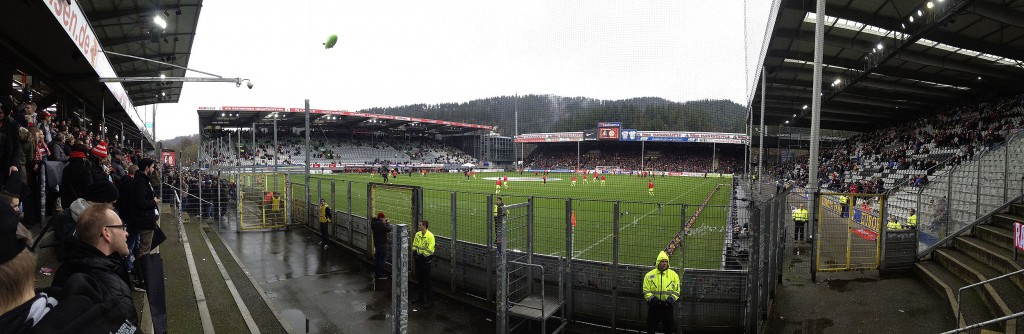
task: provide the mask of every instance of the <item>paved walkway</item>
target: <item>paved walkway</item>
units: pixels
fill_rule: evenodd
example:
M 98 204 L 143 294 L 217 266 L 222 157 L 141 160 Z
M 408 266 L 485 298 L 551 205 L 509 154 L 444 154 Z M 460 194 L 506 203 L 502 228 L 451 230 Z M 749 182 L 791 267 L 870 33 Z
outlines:
M 293 227 L 283 231 L 237 233 L 234 226 L 223 224 L 216 230 L 245 266 L 249 274 L 263 289 L 274 307 L 296 332 L 305 333 L 308 320 L 308 333 L 389 333 L 392 318 L 389 312 L 391 280 L 373 280 L 372 266 L 360 261 L 337 246 L 323 250 L 317 244 L 320 240 L 319 235 L 302 227 Z M 484 312 L 444 298 L 435 292 L 435 304 L 429 311 L 411 304 L 409 314 L 409 333 L 491 333 L 495 331 L 492 312 Z M 414 296 L 415 290 L 410 289 L 410 295 Z

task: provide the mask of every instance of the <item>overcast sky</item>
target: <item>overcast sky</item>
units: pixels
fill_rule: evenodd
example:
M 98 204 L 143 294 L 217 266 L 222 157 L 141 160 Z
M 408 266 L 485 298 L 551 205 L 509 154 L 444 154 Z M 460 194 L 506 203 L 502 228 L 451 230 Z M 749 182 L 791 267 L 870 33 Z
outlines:
M 502 95 L 549 94 L 609 99 L 654 96 L 680 102 L 701 99 L 728 99 L 745 105 L 747 81 L 752 79 L 768 18 L 770 0 L 743 0 L 609 1 L 323 1 L 247 1 L 221 0 L 204 2 L 188 67 L 225 76 L 253 79 L 253 90 L 222 83 L 185 83 L 179 103 L 158 106 L 157 135 L 161 140 L 198 132 L 196 106 L 256 106 L 301 107 L 306 97 L 313 108 L 347 110 L 425 103 L 457 102 Z M 322 44 L 331 33 L 340 37 L 335 48 L 326 51 Z M 747 27 L 746 58 L 744 43 L 744 20 Z M 750 74 L 744 75 L 745 63 Z

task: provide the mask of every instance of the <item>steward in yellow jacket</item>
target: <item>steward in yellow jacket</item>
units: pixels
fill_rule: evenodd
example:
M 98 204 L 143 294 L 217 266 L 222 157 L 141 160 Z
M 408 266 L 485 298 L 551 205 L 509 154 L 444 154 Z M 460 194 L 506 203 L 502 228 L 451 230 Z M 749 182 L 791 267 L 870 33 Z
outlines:
M 644 297 L 647 301 L 649 306 L 647 319 L 648 327 L 648 331 L 653 333 L 660 321 L 662 325 L 662 331 L 666 333 L 673 333 L 674 329 L 674 314 L 673 310 L 675 302 L 679 299 L 680 293 L 680 279 L 677 273 L 669 268 L 669 256 L 663 251 L 657 256 L 656 268 L 650 271 L 645 275 L 643 287 Z

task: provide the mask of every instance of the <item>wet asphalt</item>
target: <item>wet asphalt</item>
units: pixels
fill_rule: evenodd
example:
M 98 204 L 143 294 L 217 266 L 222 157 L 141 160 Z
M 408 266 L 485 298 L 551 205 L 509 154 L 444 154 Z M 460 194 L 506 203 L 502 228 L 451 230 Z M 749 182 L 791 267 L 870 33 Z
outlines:
M 336 245 L 324 249 L 319 246 L 320 236 L 304 227 L 293 227 L 280 231 L 238 233 L 232 226 L 222 225 L 215 228 L 244 264 L 249 274 L 264 290 L 274 308 L 297 333 L 385 333 L 391 331 L 393 317 L 390 311 L 392 280 L 378 280 L 373 278 L 372 266 Z M 435 291 L 434 306 L 428 310 L 412 304 L 409 310 L 409 333 L 495 333 L 493 314 L 446 299 Z M 410 296 L 415 296 L 415 290 L 410 288 Z

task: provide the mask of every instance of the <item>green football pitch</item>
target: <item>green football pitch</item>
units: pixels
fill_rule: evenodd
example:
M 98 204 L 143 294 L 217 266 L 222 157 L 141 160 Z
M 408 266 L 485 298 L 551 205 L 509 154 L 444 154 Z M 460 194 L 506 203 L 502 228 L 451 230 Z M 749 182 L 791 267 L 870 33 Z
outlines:
M 565 254 L 567 241 L 572 243 L 573 258 L 605 262 L 613 261 L 614 221 L 618 215 L 619 232 L 618 249 L 619 263 L 653 266 L 658 252 L 663 250 L 709 195 L 714 192 L 704 209 L 693 223 L 684 243 L 683 258 L 678 251 L 673 255 L 672 266 L 682 265 L 688 268 L 722 268 L 725 232 L 732 177 L 651 177 L 656 189 L 652 194 L 648 192 L 648 179 L 626 175 L 607 175 L 605 184 L 593 181 L 584 183 L 581 176 L 573 187 L 570 180 L 574 174 L 550 173 L 546 183 L 532 173 L 478 173 L 474 179 L 455 173 L 429 173 L 424 176 L 416 173 L 388 179 L 391 184 L 423 187 L 423 217 L 430 222 L 430 230 L 437 236 L 452 237 L 452 192 L 456 202 L 455 233 L 458 240 L 482 244 L 487 242 L 487 215 L 493 211 L 486 206 L 488 195 L 501 196 L 506 205 L 527 201 L 530 196 L 534 196 L 534 253 L 560 256 Z M 367 183 L 382 183 L 383 177 L 365 174 L 312 175 L 310 183 L 311 203 L 317 203 L 322 196 L 336 210 L 347 211 L 347 182 L 352 181 L 352 209 L 357 216 L 366 216 Z M 411 213 L 407 192 L 383 190 L 375 192 L 373 212 L 382 211 L 395 222 L 407 222 Z M 577 220 L 571 234 L 566 231 L 566 199 L 571 199 L 572 212 Z M 495 179 L 504 175 L 510 179 L 509 185 L 495 195 Z M 302 183 L 301 176 L 292 174 L 292 184 Z M 335 180 L 335 195 L 332 202 L 330 180 Z M 614 210 L 615 202 L 619 202 L 619 213 Z

